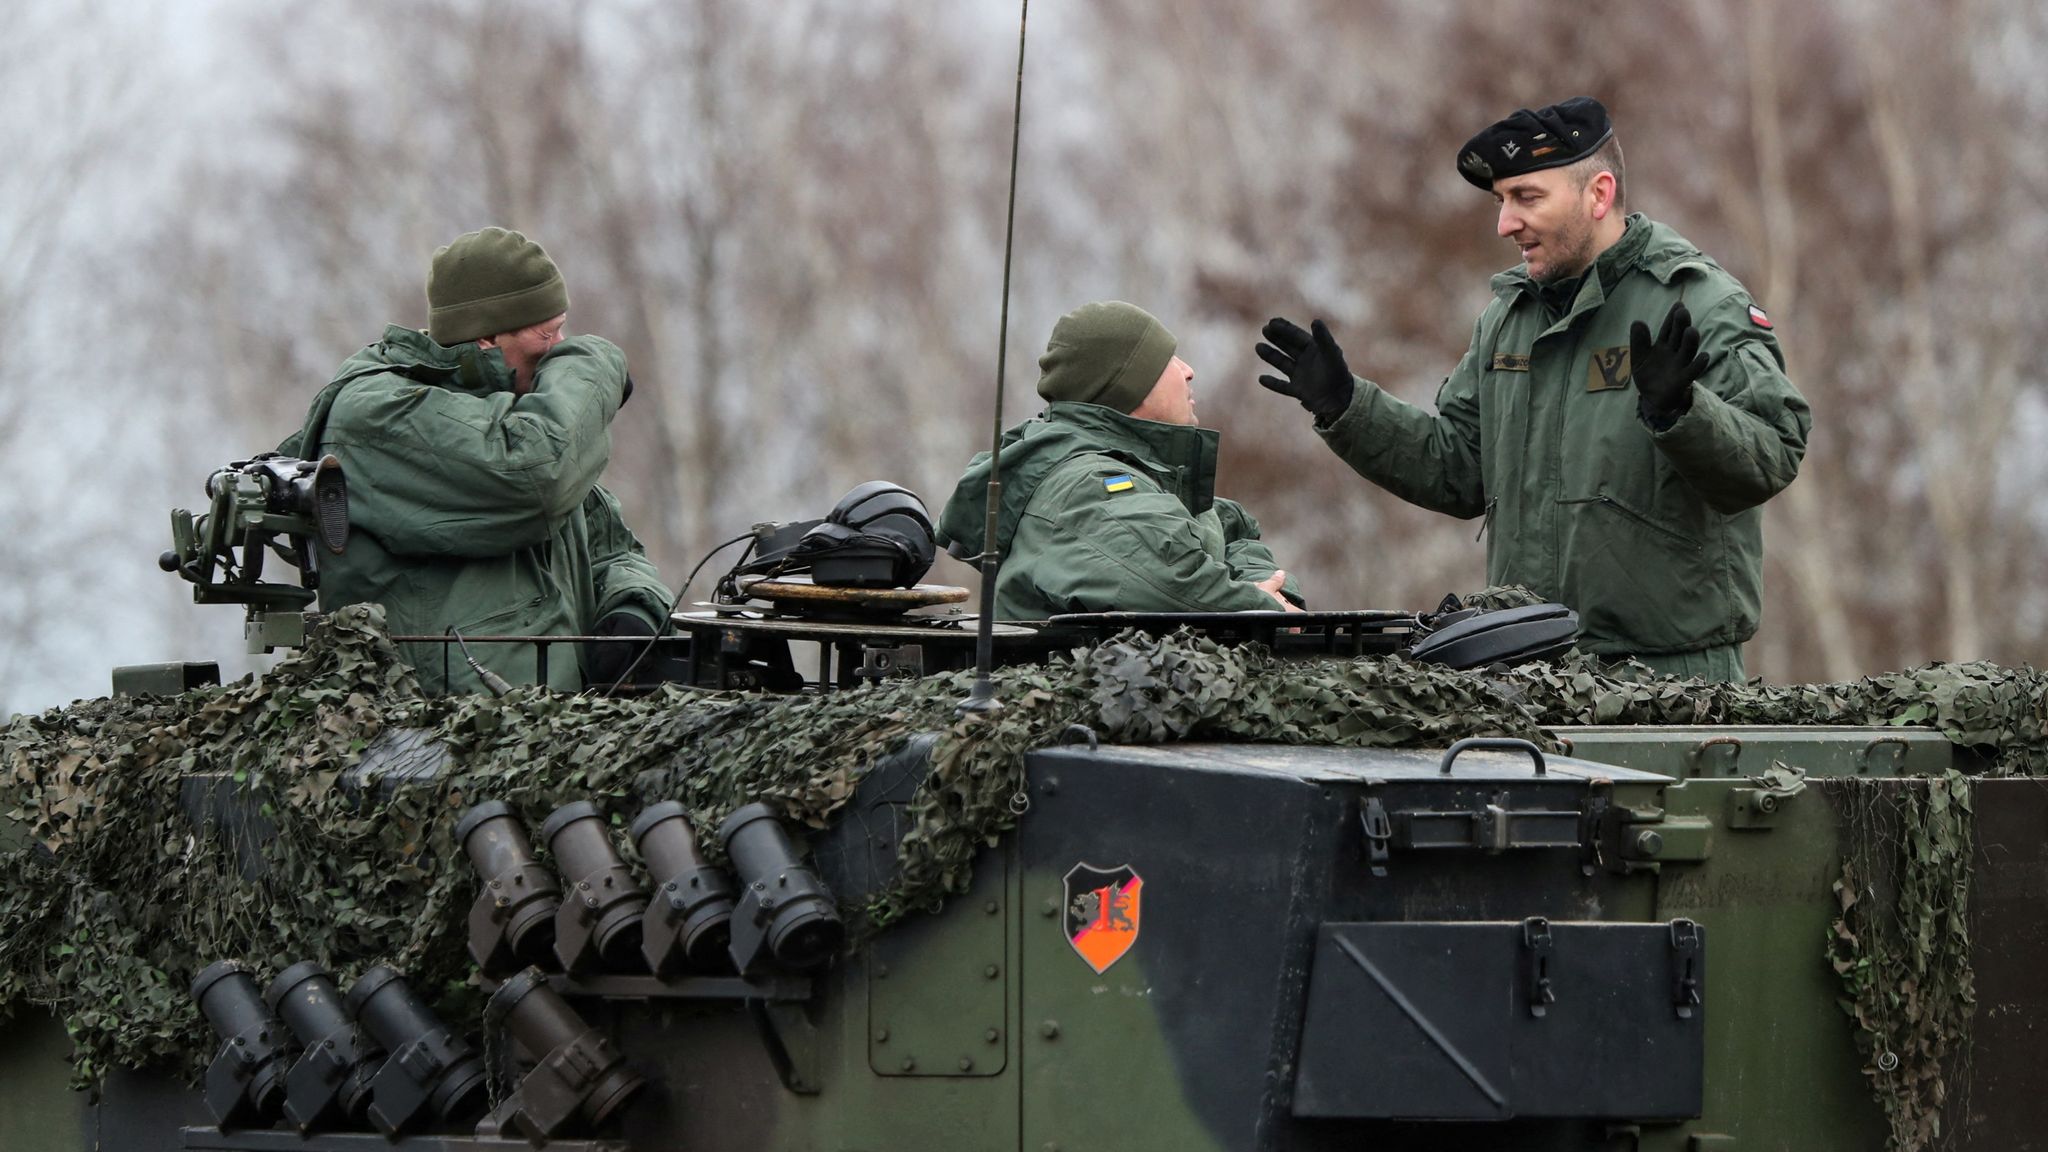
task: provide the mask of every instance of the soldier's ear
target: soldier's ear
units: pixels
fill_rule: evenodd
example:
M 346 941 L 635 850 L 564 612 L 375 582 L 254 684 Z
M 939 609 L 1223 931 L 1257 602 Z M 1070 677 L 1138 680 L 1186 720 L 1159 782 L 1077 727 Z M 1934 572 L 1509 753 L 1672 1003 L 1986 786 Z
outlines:
M 1595 220 L 1603 220 L 1615 207 L 1614 203 L 1616 183 L 1613 173 L 1604 170 L 1595 174 L 1588 184 L 1588 189 L 1594 197 L 1593 216 Z

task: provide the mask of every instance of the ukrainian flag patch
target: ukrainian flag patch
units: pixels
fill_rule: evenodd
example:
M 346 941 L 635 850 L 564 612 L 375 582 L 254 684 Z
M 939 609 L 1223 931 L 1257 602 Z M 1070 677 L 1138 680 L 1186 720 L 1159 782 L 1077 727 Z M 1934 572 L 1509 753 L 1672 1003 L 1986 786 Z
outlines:
M 1104 478 L 1103 483 L 1106 491 L 1113 493 L 1131 490 L 1134 486 L 1134 482 L 1128 474 L 1120 474 Z

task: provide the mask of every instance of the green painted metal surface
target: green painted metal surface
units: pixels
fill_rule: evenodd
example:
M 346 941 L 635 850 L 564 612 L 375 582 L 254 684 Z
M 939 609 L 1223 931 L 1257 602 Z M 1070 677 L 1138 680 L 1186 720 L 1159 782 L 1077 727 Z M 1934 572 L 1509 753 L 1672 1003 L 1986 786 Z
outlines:
M 39 1010 L 25 1009 L 14 1014 L 0 1034 L 0 1086 L 4 1086 L 5 1102 L 0 1114 L 0 1152 L 52 1152 L 59 1149 L 91 1147 L 90 1117 L 86 1094 L 69 1089 L 71 1043 L 60 1024 Z
M 202 685 L 220 683 L 219 664 L 212 662 L 171 662 L 117 667 L 112 671 L 112 691 L 115 696 L 146 695 L 174 695 Z
M 1885 1145 L 1881 1119 L 1859 1070 L 1850 1021 L 1835 1003 L 1842 989 L 1824 954 L 1835 906 L 1830 887 L 1839 874 L 1836 821 L 1827 799 L 1812 787 L 1783 804 L 1773 827 L 1732 829 L 1725 825 L 1730 798 L 1745 785 L 1741 779 L 1692 779 L 1666 789 L 1664 803 L 1670 818 L 1715 823 L 1715 848 L 1698 861 L 1661 864 L 1653 919 L 1690 918 L 1703 925 L 1713 943 L 1707 990 L 1707 1059 L 1704 1112 L 1700 1120 L 1672 1128 L 1645 1127 L 1642 1149 L 1685 1151 L 1695 1148 L 1877 1150 Z
M 1575 757 L 1664 774 L 1678 779 L 1739 777 L 1760 774 L 1777 761 L 1801 768 L 1811 776 L 1938 776 L 1959 762 L 1956 747 L 1936 731 L 1917 728 L 1676 726 L 1577 726 L 1554 730 Z
M 971 891 L 950 902 L 943 915 L 918 917 L 873 940 L 865 955 L 869 1068 L 876 1076 L 985 1077 L 1001 1074 L 1008 1065 L 1008 1038 L 1012 1032 L 1008 852 L 990 852 L 976 871 Z
M 1436 753 L 1210 745 L 1062 751 L 1034 756 L 1029 807 L 1016 833 L 979 854 L 972 891 L 892 928 L 819 973 L 809 1002 L 770 1005 L 623 999 L 586 1006 L 658 1087 L 624 1119 L 631 1148 L 774 1149 L 788 1152 L 1241 1149 L 1576 1148 L 1647 1152 L 1875 1152 L 1885 1138 L 1825 953 L 1842 850 L 1837 815 L 1821 784 L 1784 796 L 1750 778 L 1779 762 L 1817 777 L 1939 772 L 1955 761 L 1940 736 L 1906 729 L 1570 729 L 1575 759 L 1553 759 L 1548 779 L 1630 814 L 1618 839 L 1627 856 L 1584 860 L 1565 848 L 1489 851 L 1482 845 L 1397 851 L 1385 863 L 1396 888 L 1371 880 L 1363 801 L 1392 785 L 1455 781 L 1512 808 L 1507 790 L 1534 778 L 1519 755 L 1479 752 L 1441 779 Z M 1687 1122 L 1506 1127 L 1493 1144 L 1481 1127 L 1287 1121 L 1300 1017 L 1286 1014 L 1313 976 L 1304 946 L 1319 920 L 1456 919 L 1461 908 L 1473 918 L 1699 922 L 1708 937 L 1703 1114 Z M 2012 1118 L 2047 1095 L 2025 1053 L 2039 1002 L 2031 976 L 2048 956 L 2048 908 L 2037 899 L 2048 840 L 2048 786 L 2028 779 L 1979 782 L 2000 817 L 1980 851 L 1986 949 L 1979 1039 L 2002 1046 L 1970 1072 L 1978 1114 L 1958 1117 L 1963 1148 L 2027 1147 Z M 123 1074 L 98 1108 L 67 1088 L 66 1037 L 50 1021 L 24 1014 L 0 1032 L 0 1078 L 10 1097 L 0 1150 L 143 1146 L 192 1091 L 165 1077 Z M 1140 928 L 1128 950 L 1099 972 L 1069 940 L 1070 868 L 1131 866 L 1145 881 Z M 1200 1085 L 1221 1061 L 1262 1121 Z M 1121 791 L 1104 787 L 1112 763 L 1127 777 Z

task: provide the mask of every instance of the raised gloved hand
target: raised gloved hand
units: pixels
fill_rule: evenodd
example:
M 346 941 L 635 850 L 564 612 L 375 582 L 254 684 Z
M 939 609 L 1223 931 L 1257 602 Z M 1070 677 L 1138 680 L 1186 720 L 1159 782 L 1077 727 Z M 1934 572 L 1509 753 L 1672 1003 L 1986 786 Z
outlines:
M 587 686 L 608 689 L 623 676 L 639 655 L 645 644 L 620 642 L 585 641 L 583 654 Z M 655 629 L 634 612 L 616 611 L 602 618 L 592 630 L 593 636 L 652 638 L 656 633 Z M 651 659 L 640 664 L 642 672 L 651 667 Z
M 1341 350 L 1323 320 L 1314 320 L 1310 332 L 1283 318 L 1273 318 L 1261 330 L 1267 342 L 1257 345 L 1256 354 L 1285 377 L 1261 376 L 1258 382 L 1267 389 L 1295 398 L 1320 421 L 1330 421 L 1343 413 L 1353 397 L 1354 381 Z
M 1640 320 L 1632 323 L 1630 333 L 1630 360 L 1632 377 L 1638 396 L 1639 415 L 1654 431 L 1665 431 L 1692 408 L 1692 384 L 1705 374 L 1709 358 L 1698 350 L 1701 338 L 1683 302 L 1675 302 L 1666 314 L 1656 339 L 1652 341 L 1648 326 Z

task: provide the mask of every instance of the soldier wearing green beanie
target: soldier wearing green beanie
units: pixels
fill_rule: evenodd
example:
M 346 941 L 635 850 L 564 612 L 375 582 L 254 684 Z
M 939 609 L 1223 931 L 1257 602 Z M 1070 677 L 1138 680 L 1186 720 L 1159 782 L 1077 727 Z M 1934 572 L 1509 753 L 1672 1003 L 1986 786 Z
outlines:
M 569 298 L 562 273 L 539 245 L 518 232 L 492 227 L 464 234 L 434 253 L 427 276 L 428 329 L 388 326 L 381 339 L 349 358 L 314 400 L 302 428 L 279 447 L 287 456 L 338 456 L 348 479 L 351 531 L 345 551 L 324 565 L 319 593 L 323 611 L 362 601 L 382 603 L 394 634 L 652 636 L 670 607 L 670 595 L 599 478 L 610 456 L 609 423 L 632 389 L 623 352 L 600 337 L 566 335 Z M 547 668 L 547 683 L 563 691 L 614 681 L 636 653 L 630 643 L 590 643 L 576 660 L 558 647 Z M 474 692 L 482 686 L 465 662 L 438 643 L 401 646 L 428 692 Z M 514 684 L 541 678 L 533 645 L 475 645 L 476 659 Z
M 515 231 L 492 227 L 465 234 L 434 252 L 426 287 L 430 319 L 429 334 L 438 343 L 450 346 L 521 329 L 567 313 L 569 300 L 563 277 L 541 246 Z
M 1300 594 L 1261 541 L 1257 523 L 1238 503 L 1213 496 L 1219 433 L 1199 426 L 1194 409 L 1193 370 L 1176 354 L 1176 339 L 1156 318 L 1135 305 L 1114 301 L 1085 305 L 1059 318 L 1040 362 L 1039 394 L 1049 402 L 1043 414 L 1004 433 L 1001 456 L 1003 488 L 996 544 L 1001 555 L 995 611 L 1003 619 L 1039 619 L 1074 612 L 1299 610 Z M 976 455 L 938 519 L 937 541 L 959 558 L 980 552 L 991 454 Z

